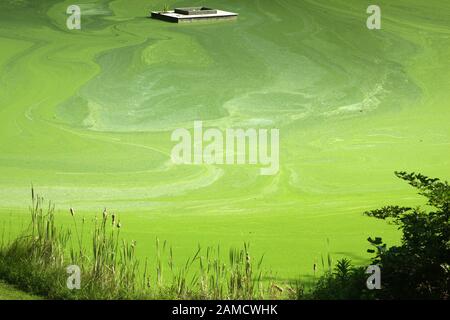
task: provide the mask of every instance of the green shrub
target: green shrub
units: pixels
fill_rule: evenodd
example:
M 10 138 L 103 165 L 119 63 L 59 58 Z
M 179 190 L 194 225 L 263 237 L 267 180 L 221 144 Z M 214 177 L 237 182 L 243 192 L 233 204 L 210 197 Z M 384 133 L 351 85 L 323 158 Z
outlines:
M 448 299 L 450 286 L 450 213 L 449 209 L 450 197 L 450 188 L 447 182 L 443 182 L 438 179 L 432 179 L 420 174 L 400 172 L 396 172 L 397 176 L 406 181 L 428 199 L 427 208 L 390 206 L 367 212 L 366 215 L 377 218 L 390 221 L 398 225 L 403 234 L 401 245 L 387 249 L 381 238 L 373 239 L 369 238 L 369 242 L 376 246 L 376 250 L 368 250 L 376 255 L 371 263 L 380 265 L 382 272 L 382 281 L 383 289 L 378 292 L 379 297 L 385 299 Z
M 367 299 L 372 297 L 373 295 L 370 291 L 366 289 L 365 284 L 367 276 L 365 273 L 365 268 L 352 266 L 351 261 L 345 258 L 338 261 L 333 271 L 327 273 L 319 279 L 315 285 L 311 298 L 313 299 L 326 300 L 345 300 L 350 299 L 354 300 L 359 299 Z
M 401 245 L 388 248 L 380 237 L 367 239 L 374 248 L 367 251 L 376 255 L 370 263 L 381 267 L 381 290 L 367 291 L 365 284 L 368 276 L 365 272 L 365 268 L 353 268 L 348 260 L 341 260 L 333 273 L 328 273 L 318 281 L 313 291 L 313 297 L 321 299 L 367 299 L 371 298 L 382 299 L 448 299 L 450 290 L 450 214 L 449 210 L 450 190 L 448 183 L 419 174 L 402 172 L 396 172 L 397 176 L 419 190 L 419 194 L 425 196 L 428 200 L 426 208 L 414 207 L 387 206 L 380 209 L 364 212 L 368 216 L 385 220 L 396 224 L 403 233 Z

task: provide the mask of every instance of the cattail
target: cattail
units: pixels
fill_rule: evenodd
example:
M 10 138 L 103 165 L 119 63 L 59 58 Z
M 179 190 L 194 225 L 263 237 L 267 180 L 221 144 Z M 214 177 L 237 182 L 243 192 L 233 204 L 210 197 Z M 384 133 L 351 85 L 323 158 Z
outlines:
M 314 274 L 317 270 L 317 265 L 315 262 L 313 266 Z
M 120 229 L 121 227 L 121 225 L 120 220 L 117 224 L 117 228 Z
M 112 226 L 116 225 L 115 224 L 115 219 L 116 217 L 114 213 L 112 215 Z
M 275 284 L 273 284 L 273 287 L 278 291 L 282 293 L 284 291 L 283 288 Z
M 103 215 L 103 219 L 106 220 L 108 215 L 106 208 L 104 208 Z
M 70 213 L 72 217 L 73 217 L 75 213 L 73 208 L 70 208 Z

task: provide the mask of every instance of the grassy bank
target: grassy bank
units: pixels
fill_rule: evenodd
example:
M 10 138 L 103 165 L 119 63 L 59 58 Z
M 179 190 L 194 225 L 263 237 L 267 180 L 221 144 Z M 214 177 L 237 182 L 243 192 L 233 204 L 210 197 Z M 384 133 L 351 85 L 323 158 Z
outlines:
M 0 300 L 39 300 L 42 298 L 41 297 L 33 295 L 31 295 L 1 281 L 0 282 Z
M 0 278 L 26 291 L 53 299 L 257 299 L 296 298 L 303 294 L 303 287 L 297 283 L 277 283 L 267 279 L 271 274 L 263 269 L 263 257 L 256 259 L 250 253 L 249 244 L 243 244 L 243 248 L 233 248 L 228 251 L 228 259 L 224 260 L 220 247 L 198 248 L 195 254 L 182 265 L 175 265 L 172 248 L 166 242 L 156 241 L 154 253 L 149 259 L 153 260 L 156 270 L 150 270 L 148 260 L 141 261 L 135 256 L 136 241 L 127 242 L 121 235 L 122 223 L 115 214 L 110 214 L 105 210 L 88 225 L 85 218 L 78 219 L 73 209 L 68 210 L 73 222 L 73 228 L 64 228 L 56 224 L 54 206 L 50 203 L 45 204 L 43 198 L 35 194 L 32 189 L 32 203 L 30 207 L 30 225 L 14 240 L 2 240 L 0 255 Z M 67 266 L 77 265 L 81 271 L 81 287 L 76 289 L 69 289 L 67 285 L 68 277 Z M 88 239 L 90 243 L 82 243 Z M 331 265 L 331 257 L 327 261 Z

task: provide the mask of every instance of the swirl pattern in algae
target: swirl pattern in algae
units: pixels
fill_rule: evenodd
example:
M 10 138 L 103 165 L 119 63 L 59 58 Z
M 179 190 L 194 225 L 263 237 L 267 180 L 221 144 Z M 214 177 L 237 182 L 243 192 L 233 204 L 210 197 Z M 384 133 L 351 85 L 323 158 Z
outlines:
M 391 227 L 362 216 L 361 211 L 391 203 L 405 204 L 415 199 L 414 192 L 393 177 L 394 170 L 418 171 L 431 176 L 449 177 L 450 25 L 450 3 L 439 0 L 378 0 L 382 10 L 382 30 L 372 32 L 366 28 L 366 2 L 357 0 L 303 0 L 209 1 L 208 5 L 240 13 L 238 21 L 176 25 L 145 18 L 149 10 L 164 6 L 162 1 L 126 0 L 79 1 L 82 11 L 82 29 L 70 31 L 66 27 L 68 1 L 44 0 L 2 0 L 0 9 L 0 221 L 14 220 L 13 229 L 18 230 L 27 208 L 30 182 L 64 212 L 70 205 L 86 216 L 107 207 L 123 215 L 125 235 L 138 241 L 142 255 L 156 235 L 173 243 L 178 260 L 183 259 L 198 245 L 236 245 L 244 241 L 251 241 L 255 254 L 266 253 L 266 263 L 281 277 L 311 274 L 313 262 L 328 251 L 336 258 L 342 255 L 351 256 L 357 264 L 368 258 L 365 252 L 367 235 L 381 235 L 391 243 L 398 240 L 398 233 Z M 261 176 L 255 166 L 175 166 L 170 163 L 171 131 L 178 127 L 191 127 L 195 119 L 215 127 L 278 127 L 281 134 L 280 173 L 275 176 Z M 198 2 L 172 1 L 171 6 L 194 5 Z

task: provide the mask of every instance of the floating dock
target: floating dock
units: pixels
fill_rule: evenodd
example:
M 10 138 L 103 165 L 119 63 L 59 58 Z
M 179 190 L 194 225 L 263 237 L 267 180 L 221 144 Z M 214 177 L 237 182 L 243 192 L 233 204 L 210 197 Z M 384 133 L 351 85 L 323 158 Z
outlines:
M 204 7 L 189 7 L 185 8 L 176 8 L 171 11 L 151 11 L 151 17 L 153 18 L 176 23 L 183 23 L 201 21 L 224 20 L 233 20 L 237 18 L 238 14 L 236 13 L 230 12 Z

